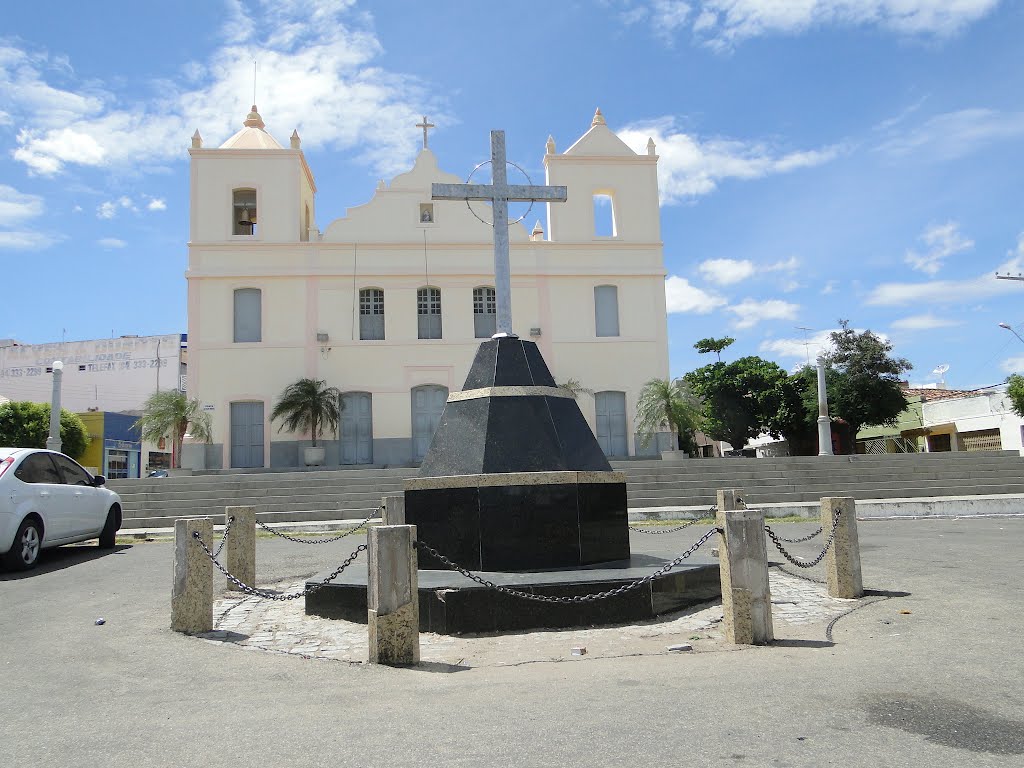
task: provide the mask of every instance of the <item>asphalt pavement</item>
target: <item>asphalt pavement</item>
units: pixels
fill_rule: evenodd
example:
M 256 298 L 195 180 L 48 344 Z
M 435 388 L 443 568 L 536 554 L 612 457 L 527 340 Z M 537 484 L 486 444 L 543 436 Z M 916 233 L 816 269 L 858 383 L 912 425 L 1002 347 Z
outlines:
M 419 668 L 399 669 L 252 650 L 172 633 L 169 628 L 172 547 L 169 541 L 142 542 L 103 552 L 91 544 L 46 552 L 38 570 L 25 574 L 0 573 L 0 753 L 8 765 L 85 766 L 618 766 L 622 765 L 877 766 L 1014 766 L 1024 765 L 1024 590 L 1024 518 L 860 522 L 864 582 L 870 594 L 838 621 L 794 627 L 776 622 L 777 643 L 767 647 L 711 646 L 683 654 L 642 651 L 637 655 L 529 660 L 532 645 L 541 646 L 545 633 L 515 635 L 518 662 L 473 667 L 425 657 Z M 262 537 L 257 543 L 260 583 L 292 580 L 325 571 L 338 553 Z

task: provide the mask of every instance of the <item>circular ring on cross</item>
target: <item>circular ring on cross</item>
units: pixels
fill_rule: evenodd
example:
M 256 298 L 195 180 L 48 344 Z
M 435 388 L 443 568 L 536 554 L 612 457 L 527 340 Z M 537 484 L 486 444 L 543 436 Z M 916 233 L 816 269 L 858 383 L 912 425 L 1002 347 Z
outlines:
M 524 213 L 517 218 L 508 222 L 509 226 L 522 222 L 530 213 L 535 201 L 530 200 L 529 205 Z M 476 212 L 471 205 L 471 200 L 466 200 L 467 207 L 474 217 L 486 225 L 493 227 L 493 221 L 487 221 Z M 522 167 L 511 161 L 506 160 L 506 164 L 515 168 L 525 177 L 529 186 L 533 185 L 532 180 Z M 475 166 L 469 175 L 465 183 L 470 184 L 475 173 L 484 166 L 492 163 L 492 160 L 485 160 Z

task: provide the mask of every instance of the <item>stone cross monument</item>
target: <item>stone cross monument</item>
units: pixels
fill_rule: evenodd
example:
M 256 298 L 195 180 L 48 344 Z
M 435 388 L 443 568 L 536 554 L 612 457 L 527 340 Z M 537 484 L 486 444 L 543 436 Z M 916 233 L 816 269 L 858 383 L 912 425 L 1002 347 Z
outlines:
M 433 183 L 432 188 L 432 199 L 439 200 L 491 201 L 493 213 L 496 317 L 496 331 L 494 338 L 515 336 L 512 328 L 508 220 L 508 202 L 552 201 L 563 202 L 567 200 L 567 187 L 560 186 L 509 185 L 507 179 L 505 140 L 504 131 L 495 130 L 490 132 L 491 146 L 492 184 L 449 184 Z
M 417 538 L 466 568 L 489 571 L 515 571 L 569 568 L 630 559 L 624 473 L 614 472 L 573 396 L 557 385 L 536 344 L 514 335 L 511 314 L 508 209 L 509 201 L 566 201 L 567 187 L 511 185 L 507 181 L 504 131 L 491 131 L 493 184 L 433 184 L 432 197 L 436 200 L 492 201 L 496 298 L 496 334 L 481 343 L 461 391 L 451 392 L 418 476 L 404 482 L 406 523 L 417 526 Z M 432 555 L 419 551 L 419 568 L 439 568 Z

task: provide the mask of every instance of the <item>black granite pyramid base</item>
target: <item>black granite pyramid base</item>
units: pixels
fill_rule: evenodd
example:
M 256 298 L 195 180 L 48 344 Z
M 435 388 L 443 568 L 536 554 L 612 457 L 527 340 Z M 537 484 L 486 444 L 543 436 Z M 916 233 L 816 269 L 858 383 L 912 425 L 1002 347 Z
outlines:
M 535 343 L 510 336 L 488 340 L 480 345 L 462 391 L 451 393 L 418 477 L 405 481 L 405 522 L 416 525 L 418 538 L 469 570 L 523 571 L 582 566 L 630 558 L 624 474 L 613 471 L 573 396 L 557 386 Z M 443 567 L 441 562 L 421 554 L 422 567 Z
M 451 635 L 458 634 L 609 625 L 641 621 L 719 598 L 721 594 L 718 563 L 693 559 L 638 588 L 609 598 L 576 604 L 548 604 L 525 599 L 480 586 L 455 571 L 419 569 L 418 573 L 420 631 Z M 529 573 L 483 572 L 478 575 L 499 585 L 534 594 L 550 596 L 575 596 L 605 592 L 649 575 L 667 562 L 665 558 L 637 553 L 628 561 L 608 563 L 589 568 L 565 569 Z M 305 614 L 363 623 L 367 621 L 367 573 L 345 570 L 337 580 L 311 593 L 305 599 Z M 311 579 L 307 584 L 319 583 L 330 574 L 325 572 Z

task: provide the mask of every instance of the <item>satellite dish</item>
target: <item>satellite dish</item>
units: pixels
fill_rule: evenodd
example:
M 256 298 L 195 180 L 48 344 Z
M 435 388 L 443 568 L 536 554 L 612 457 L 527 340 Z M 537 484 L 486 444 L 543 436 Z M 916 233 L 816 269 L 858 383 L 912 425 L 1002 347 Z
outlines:
M 949 364 L 940 364 L 931 372 L 941 378 L 950 368 Z

